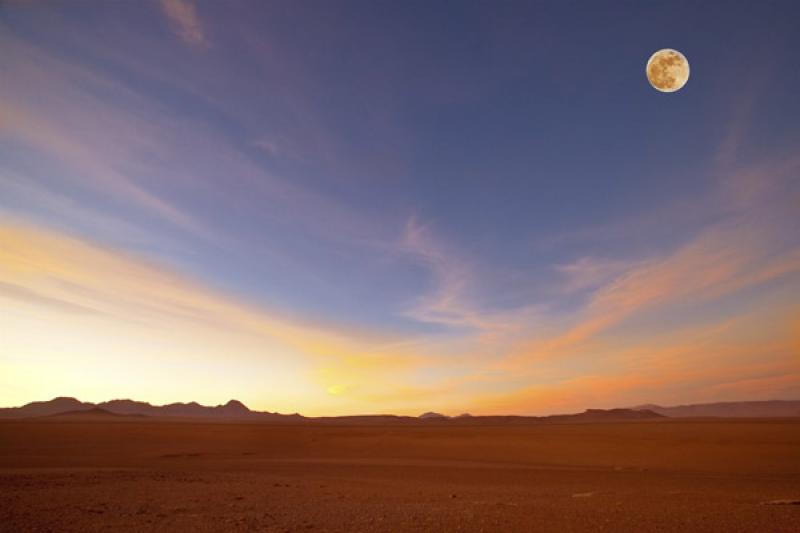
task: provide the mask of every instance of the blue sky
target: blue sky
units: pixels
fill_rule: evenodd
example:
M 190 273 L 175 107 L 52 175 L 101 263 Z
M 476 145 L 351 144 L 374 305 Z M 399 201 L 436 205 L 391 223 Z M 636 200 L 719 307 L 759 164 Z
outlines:
M 413 412 L 418 407 L 535 412 L 612 403 L 796 396 L 800 392 L 796 341 L 798 270 L 798 61 L 797 6 L 787 3 L 490 2 L 164 2 L 7 3 L 0 10 L 0 220 L 8 229 L 9 262 L 30 263 L 31 242 L 72 242 L 45 263 L 75 265 L 79 257 L 101 253 L 158 270 L 158 280 L 144 275 L 136 294 L 159 296 L 158 287 L 176 278 L 189 285 L 178 308 L 198 310 L 195 294 L 209 292 L 291 332 L 288 337 L 261 331 L 265 348 L 237 362 L 208 353 L 208 373 L 230 370 L 238 379 L 208 389 L 189 386 L 187 399 L 157 388 L 147 394 L 164 401 L 244 395 L 252 405 L 327 413 L 385 410 Z M 47 302 L 59 301 L 103 311 L 103 323 L 81 323 L 72 345 L 103 346 L 104 380 L 132 356 L 107 350 L 115 325 L 156 320 L 118 297 L 119 272 L 85 264 L 79 282 L 56 269 L 20 278 L 19 269 L 5 271 L 5 305 L 21 324 L 67 323 Z M 158 366 L 138 368 L 138 380 L 111 379 L 107 390 L 69 376 L 44 387 L 33 378 L 44 361 L 67 365 L 70 358 L 19 334 L 0 349 L 15 387 L 7 402 L 35 399 L 54 392 L 83 395 L 132 394 Z M 658 374 L 642 352 L 686 348 L 685 332 L 703 325 L 730 372 L 709 373 L 678 387 L 679 375 L 655 388 L 647 379 Z M 683 51 L 692 66 L 689 84 L 675 94 L 658 93 L 648 83 L 643 68 L 653 51 L 667 47 Z M 248 378 L 259 365 L 271 365 L 271 378 L 295 383 L 297 392 L 275 395 Z M 732 332 L 783 340 L 774 352 L 735 356 L 747 344 Z M 151 349 L 180 366 L 189 343 Z M 123 336 L 130 347 L 161 335 L 144 326 Z M 215 326 L 185 323 L 181 313 L 169 315 L 188 332 Z M 309 349 L 302 333 L 327 339 Z M 612 393 L 586 397 L 586 390 L 602 390 L 606 381 Z

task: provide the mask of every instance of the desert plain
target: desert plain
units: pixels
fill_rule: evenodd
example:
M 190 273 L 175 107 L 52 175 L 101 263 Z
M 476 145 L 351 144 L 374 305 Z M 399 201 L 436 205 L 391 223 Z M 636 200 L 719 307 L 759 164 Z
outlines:
M 425 422 L 403 425 L 377 423 L 295 424 L 87 416 L 0 420 L 0 531 L 251 531 L 274 532 L 471 531 L 480 532 L 533 531 L 709 531 L 800 532 L 800 419 L 666 419 L 616 422 L 507 425 Z

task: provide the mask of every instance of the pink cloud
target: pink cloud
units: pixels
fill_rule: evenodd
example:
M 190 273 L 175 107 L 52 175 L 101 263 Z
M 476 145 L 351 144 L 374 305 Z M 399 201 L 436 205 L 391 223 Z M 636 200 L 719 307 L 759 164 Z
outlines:
M 195 6 L 190 0 L 161 0 L 161 5 L 163 10 L 170 20 L 178 35 L 188 44 L 197 46 L 208 45 L 202 24 L 197 14 Z

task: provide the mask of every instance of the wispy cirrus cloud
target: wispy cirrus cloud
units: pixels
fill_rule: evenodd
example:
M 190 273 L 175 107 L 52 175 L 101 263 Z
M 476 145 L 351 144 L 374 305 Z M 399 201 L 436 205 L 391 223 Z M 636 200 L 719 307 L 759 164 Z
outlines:
M 36 114 L 28 112 L 22 108 L 9 105 L 0 100 L 0 135 L 13 137 L 37 148 L 45 153 L 78 170 L 83 179 L 91 181 L 95 186 L 109 191 L 119 199 L 133 202 L 186 229 L 197 232 L 207 231 L 199 220 L 145 189 L 107 163 L 92 149 L 74 140 L 70 134 L 51 122 L 46 121 Z
M 632 262 L 627 268 L 623 263 L 613 265 L 622 271 L 595 289 L 583 308 L 576 313 L 575 323 L 558 333 L 537 339 L 520 348 L 511 359 L 534 360 L 580 353 L 580 344 L 622 323 L 628 318 L 672 305 L 693 302 L 698 305 L 745 289 L 800 272 L 800 243 L 786 228 L 797 225 L 796 210 L 792 203 L 792 186 L 800 172 L 800 161 L 790 156 L 765 165 L 760 164 L 739 171 L 723 182 L 719 194 L 726 198 L 729 184 L 739 190 L 748 183 L 759 182 L 757 189 L 746 187 L 750 192 L 747 196 L 735 195 L 736 203 L 721 201 L 722 220 L 707 226 L 686 242 L 666 253 Z M 605 273 L 604 268 L 585 261 L 567 267 L 567 274 L 578 274 L 578 278 L 569 278 L 568 285 L 589 284 Z
M 458 252 L 449 247 L 437 237 L 432 227 L 421 222 L 417 216 L 411 216 L 407 221 L 398 250 L 426 268 L 430 274 L 430 287 L 405 311 L 405 315 L 421 322 L 463 329 L 465 334 L 475 334 L 478 339 L 497 338 L 515 333 L 522 325 L 533 320 L 542 310 L 539 303 L 510 309 L 497 309 L 482 300 L 481 294 L 491 290 L 494 282 L 491 278 L 496 275 L 478 267 L 475 262 L 459 257 Z
M 408 315 L 420 321 L 444 325 L 481 327 L 486 325 L 470 307 L 466 300 L 466 290 L 473 279 L 473 275 L 468 266 L 443 250 L 442 245 L 436 241 L 430 229 L 421 223 L 414 215 L 408 219 L 399 248 L 427 267 L 433 276 L 433 289 L 426 294 L 408 311 Z
M 634 265 L 629 261 L 599 257 L 583 256 L 572 262 L 556 266 L 556 270 L 564 277 L 563 291 L 571 292 L 595 288 L 599 287 L 616 278 L 624 272 L 631 269 Z
M 196 7 L 191 0 L 160 0 L 161 7 L 169 19 L 177 34 L 188 44 L 196 46 L 203 46 L 208 45 L 207 37 L 204 31 L 203 25 L 197 13 Z
M 28 176 L 43 194 L 42 205 L 63 194 L 53 186 L 70 186 L 71 192 L 107 195 L 116 203 L 126 204 L 220 245 L 246 247 L 238 236 L 223 231 L 218 214 L 227 209 L 244 211 L 253 222 L 267 219 L 270 225 L 290 225 L 322 239 L 381 249 L 393 229 L 383 221 L 367 217 L 334 198 L 328 197 L 298 181 L 268 170 L 250 157 L 251 145 L 241 144 L 213 123 L 163 109 L 163 104 L 106 72 L 64 60 L 10 35 L 0 35 L 0 44 L 17 52 L 2 59 L 17 75 L 0 89 L 0 134 L 65 167 L 62 176 L 49 182 Z M 139 65 L 131 64 L 127 68 L 165 84 L 187 97 L 194 91 L 175 75 L 164 72 L 138 72 Z M 198 211 L 193 202 L 213 195 L 219 209 Z M 282 140 L 266 144 L 259 148 L 293 154 Z M 126 60 L 112 53 L 107 58 L 115 62 Z M 135 212 L 127 217 L 142 219 Z M 87 214 L 96 210 L 87 205 Z M 30 86 L 50 88 L 30 90 Z
M 60 310 L 68 313 L 91 314 L 97 313 L 95 310 L 83 305 L 77 304 L 64 300 L 50 297 L 40 294 L 34 290 L 12 283 L 8 283 L 0 281 L 0 298 L 9 299 L 28 304 L 32 304 L 38 306 L 43 306 L 51 309 Z

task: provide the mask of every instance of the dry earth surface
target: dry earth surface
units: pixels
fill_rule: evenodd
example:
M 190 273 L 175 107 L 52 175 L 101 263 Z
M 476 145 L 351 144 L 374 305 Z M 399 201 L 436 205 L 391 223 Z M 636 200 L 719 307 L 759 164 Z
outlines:
M 0 420 L 0 531 L 255 531 L 274 532 L 297 531 L 555 531 L 708 531 L 799 532 L 800 520 L 800 420 L 671 420 L 607 423 L 543 424 L 524 426 L 454 426 L 421 423 L 413 426 L 338 426 L 133 419 L 53 419 Z

